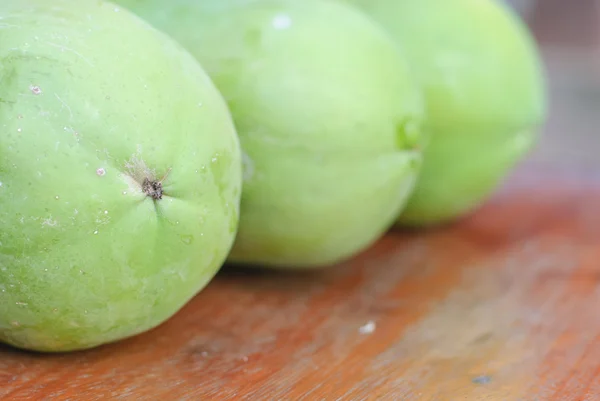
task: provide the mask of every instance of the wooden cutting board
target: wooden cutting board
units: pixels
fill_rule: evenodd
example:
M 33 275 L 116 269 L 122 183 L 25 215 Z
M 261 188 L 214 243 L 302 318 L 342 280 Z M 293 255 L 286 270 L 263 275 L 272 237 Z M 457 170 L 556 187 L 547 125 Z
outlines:
M 600 174 L 562 173 L 548 169 L 527 168 L 516 175 L 485 207 L 457 224 L 429 231 L 392 232 L 363 254 L 347 263 L 314 273 L 253 272 L 225 269 L 199 296 L 167 323 L 145 335 L 90 351 L 63 355 L 37 355 L 0 347 L 0 399 L 13 400 L 397 400 L 591 400 L 600 397 Z

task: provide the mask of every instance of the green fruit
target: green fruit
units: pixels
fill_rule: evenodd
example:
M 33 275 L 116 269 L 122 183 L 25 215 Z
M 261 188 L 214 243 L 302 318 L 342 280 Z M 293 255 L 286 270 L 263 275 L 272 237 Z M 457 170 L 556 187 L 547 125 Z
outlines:
M 3 0 L 0 4 L 0 183 L 0 341 L 22 348 L 41 351 L 68 351 L 93 347 L 144 332 L 169 318 L 206 285 L 223 263 L 235 237 L 241 191 L 241 153 L 234 126 L 225 102 L 197 61 L 174 42 L 125 10 L 99 0 Z
M 327 1 L 265 0 L 173 0 L 119 0 L 124 4 L 179 41 L 201 61 L 226 99 L 233 114 L 244 152 L 245 174 L 239 233 L 229 260 L 235 263 L 281 268 L 308 268 L 329 265 L 350 257 L 372 244 L 392 225 L 412 190 L 420 164 L 421 123 L 424 106 L 418 89 L 409 75 L 407 65 L 384 32 L 361 13 L 345 5 Z
M 431 138 L 424 155 L 424 163 L 417 187 L 398 222 L 405 225 L 428 225 L 450 221 L 468 213 L 485 201 L 516 164 L 524 158 L 537 140 L 537 134 L 546 114 L 545 83 L 537 48 L 528 31 L 518 16 L 504 6 L 489 0 L 351 0 L 384 28 L 408 58 L 425 94 L 428 118 L 426 128 Z

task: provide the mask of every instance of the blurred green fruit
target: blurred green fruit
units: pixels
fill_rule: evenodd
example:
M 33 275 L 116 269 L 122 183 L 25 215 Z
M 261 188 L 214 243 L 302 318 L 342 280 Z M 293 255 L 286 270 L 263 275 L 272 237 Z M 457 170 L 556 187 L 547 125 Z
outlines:
M 488 198 L 519 161 L 523 159 L 537 140 L 539 130 L 546 117 L 546 97 L 544 75 L 537 47 L 527 28 L 513 11 L 503 4 L 489 0 L 348 0 L 380 24 L 396 42 L 404 55 L 408 58 L 425 94 L 428 120 L 425 127 L 432 138 L 425 152 L 422 172 L 416 189 L 399 220 L 400 224 L 417 226 L 436 224 L 451 221 L 472 211 Z
M 233 114 L 244 152 L 245 172 L 239 233 L 229 260 L 238 263 L 284 268 L 306 268 L 328 265 L 352 256 L 372 244 L 392 225 L 405 204 L 414 184 L 421 162 L 421 126 L 424 106 L 420 92 L 409 73 L 407 64 L 383 30 L 354 8 L 336 2 L 312 0 L 221 0 L 138 0 L 119 0 L 126 6 L 175 38 L 200 60 L 226 99 Z
M 96 0 L 3 0 L 0 4 L 0 198 L 0 341 L 22 348 L 41 351 L 69 351 L 97 346 L 147 331 L 169 318 L 205 286 L 223 264 L 234 240 L 239 214 L 242 174 L 240 146 L 226 103 L 196 60 L 175 43 L 137 17 L 112 4 Z

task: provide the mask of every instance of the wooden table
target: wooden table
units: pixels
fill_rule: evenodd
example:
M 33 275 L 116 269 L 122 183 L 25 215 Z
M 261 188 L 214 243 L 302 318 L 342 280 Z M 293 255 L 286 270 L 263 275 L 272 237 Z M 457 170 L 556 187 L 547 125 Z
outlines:
M 126 341 L 86 352 L 49 356 L 21 352 L 5 347 L 0 349 L 0 400 L 312 400 L 566 400 L 600 400 L 600 152 L 598 100 L 600 95 L 594 76 L 583 73 L 593 62 L 564 63 L 565 57 L 549 57 L 554 108 L 541 145 L 489 202 L 473 215 L 453 225 L 426 232 L 391 232 L 365 253 L 347 263 L 319 272 L 290 274 L 225 270 L 198 296 L 170 321 L 153 331 Z
M 367 252 L 348 263 L 321 272 L 285 274 L 226 270 L 170 322 L 143 336 L 91 351 L 60 356 L 41 356 L 4 348 L 0 350 L 0 399 L 13 400 L 205 400 L 571 400 L 598 399 L 600 389 L 600 174 L 582 175 L 530 168 L 513 179 L 509 185 L 477 213 L 458 224 L 428 232 L 390 233 Z

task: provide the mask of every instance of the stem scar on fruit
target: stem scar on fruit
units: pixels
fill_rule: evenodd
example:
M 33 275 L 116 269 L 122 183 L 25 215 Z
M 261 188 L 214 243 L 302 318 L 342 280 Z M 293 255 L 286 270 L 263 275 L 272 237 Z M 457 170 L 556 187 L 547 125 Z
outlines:
M 124 166 L 126 171 L 122 176 L 130 186 L 130 189 L 135 189 L 142 192 L 146 196 L 150 198 L 154 201 L 161 200 L 166 193 L 163 186 L 164 182 L 168 177 L 172 169 L 173 168 L 168 168 L 166 172 L 162 178 L 157 179 L 154 171 L 147 167 L 143 159 L 139 158 L 134 154 L 131 159 L 126 162 Z
M 169 168 L 163 177 L 159 180 L 152 180 L 147 177 L 143 179 L 142 186 L 142 190 L 146 195 L 154 200 L 161 200 L 164 193 L 163 186 L 163 182 L 168 176 L 172 168 Z

